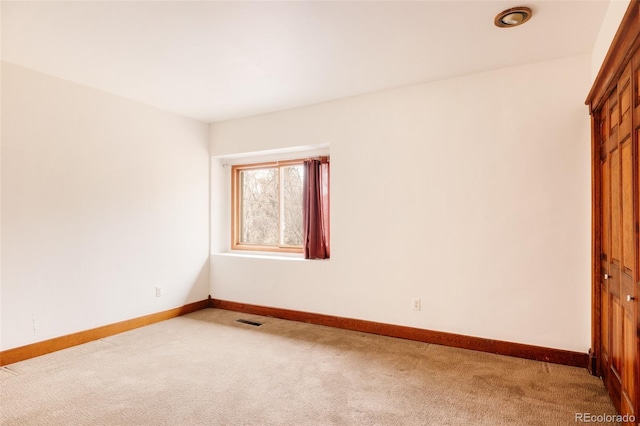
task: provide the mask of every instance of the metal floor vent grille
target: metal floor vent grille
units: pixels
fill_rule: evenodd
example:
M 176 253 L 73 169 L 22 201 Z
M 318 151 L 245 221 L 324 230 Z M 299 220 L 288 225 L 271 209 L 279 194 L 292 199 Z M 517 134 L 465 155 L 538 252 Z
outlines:
M 253 321 L 242 319 L 237 319 L 236 322 L 245 324 L 258 327 L 264 324 L 262 323 Z

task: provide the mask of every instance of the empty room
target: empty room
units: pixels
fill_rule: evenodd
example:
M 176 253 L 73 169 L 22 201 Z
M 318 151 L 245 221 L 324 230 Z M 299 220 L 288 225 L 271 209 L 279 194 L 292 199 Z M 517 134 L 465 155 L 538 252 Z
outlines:
M 640 425 L 639 303 L 640 271 L 640 2 L 636 0 L 424 1 L 0 1 L 0 425 L 564 425 L 585 423 Z

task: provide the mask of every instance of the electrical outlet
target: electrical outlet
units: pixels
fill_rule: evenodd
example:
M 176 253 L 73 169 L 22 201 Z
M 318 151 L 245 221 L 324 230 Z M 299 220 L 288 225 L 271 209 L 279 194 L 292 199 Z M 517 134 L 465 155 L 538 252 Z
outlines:
M 163 292 L 162 291 L 162 287 L 156 286 L 155 291 L 156 297 L 161 297 Z
M 418 311 L 422 310 L 421 309 L 421 299 L 419 298 L 414 298 L 412 304 L 413 310 Z

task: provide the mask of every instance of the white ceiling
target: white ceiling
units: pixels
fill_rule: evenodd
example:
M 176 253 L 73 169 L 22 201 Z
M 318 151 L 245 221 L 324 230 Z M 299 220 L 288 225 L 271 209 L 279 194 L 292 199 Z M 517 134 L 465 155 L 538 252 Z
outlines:
M 58 2 L 2 1 L 2 60 L 100 89 L 207 122 L 263 113 L 394 87 L 591 52 L 608 4 L 607 0 L 575 1 L 448 1 L 381 2 L 359 1 L 278 2 L 198 1 Z M 501 10 L 520 5 L 532 7 L 534 17 L 521 28 L 497 29 L 492 20 Z

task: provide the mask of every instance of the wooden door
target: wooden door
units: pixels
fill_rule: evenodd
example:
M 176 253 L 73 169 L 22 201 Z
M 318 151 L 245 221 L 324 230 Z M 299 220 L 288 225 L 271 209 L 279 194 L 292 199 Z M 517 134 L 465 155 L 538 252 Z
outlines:
M 640 55 L 637 55 L 638 67 L 632 67 L 632 62 L 627 65 L 612 92 L 602 107 L 597 113 L 595 130 L 599 133 L 600 183 L 600 249 L 600 294 L 601 374 L 612 400 L 620 413 L 636 417 L 638 365 L 637 288 L 638 276 L 638 138 L 640 131 L 640 121 L 633 118 L 640 117 L 640 98 L 637 93 L 640 74 Z
M 593 188 L 592 291 L 592 343 L 589 368 L 592 373 L 601 375 L 613 402 L 620 413 L 628 416 L 629 424 L 640 424 L 640 309 L 638 301 L 640 294 L 640 173 L 639 152 L 640 126 L 640 0 L 631 0 L 586 101 L 592 115 Z

